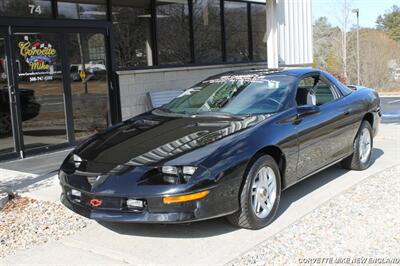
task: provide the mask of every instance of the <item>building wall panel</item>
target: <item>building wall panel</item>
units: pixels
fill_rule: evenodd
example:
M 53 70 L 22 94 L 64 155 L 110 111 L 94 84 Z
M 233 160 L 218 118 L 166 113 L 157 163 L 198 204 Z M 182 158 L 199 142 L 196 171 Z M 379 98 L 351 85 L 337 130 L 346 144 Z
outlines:
M 312 49 L 312 25 L 311 4 L 311 0 L 277 0 L 278 36 L 279 58 L 279 62 L 281 66 L 298 65 L 311 65 L 313 60 Z

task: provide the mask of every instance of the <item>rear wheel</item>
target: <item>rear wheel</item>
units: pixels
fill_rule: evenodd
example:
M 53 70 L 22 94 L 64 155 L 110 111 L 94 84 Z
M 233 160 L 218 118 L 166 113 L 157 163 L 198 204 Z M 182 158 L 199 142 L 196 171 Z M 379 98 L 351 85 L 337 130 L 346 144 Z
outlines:
M 344 168 L 352 170 L 363 170 L 369 167 L 371 160 L 372 151 L 373 147 L 372 128 L 369 122 L 364 120 L 361 125 L 358 133 L 354 143 L 354 151 L 352 155 L 344 159 L 341 163 Z
M 244 185 L 240 195 L 240 210 L 232 215 L 228 216 L 228 220 L 233 224 L 240 227 L 251 229 L 260 229 L 272 222 L 278 208 L 281 192 L 281 179 L 278 165 L 272 157 L 268 155 L 265 155 L 258 158 L 251 166 L 246 177 Z

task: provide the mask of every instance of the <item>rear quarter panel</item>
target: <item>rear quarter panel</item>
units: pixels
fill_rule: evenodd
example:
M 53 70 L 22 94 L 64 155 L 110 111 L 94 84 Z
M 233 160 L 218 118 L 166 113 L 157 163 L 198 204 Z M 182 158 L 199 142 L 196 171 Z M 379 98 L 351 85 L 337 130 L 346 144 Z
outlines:
M 380 121 L 380 101 L 378 93 L 374 90 L 369 88 L 363 87 L 358 87 L 354 91 L 345 97 L 350 105 L 351 120 L 353 125 L 353 139 L 355 139 L 357 133 L 361 123 L 363 119 L 367 113 L 371 113 L 374 119 L 372 127 L 373 127 L 374 135 L 377 133 Z

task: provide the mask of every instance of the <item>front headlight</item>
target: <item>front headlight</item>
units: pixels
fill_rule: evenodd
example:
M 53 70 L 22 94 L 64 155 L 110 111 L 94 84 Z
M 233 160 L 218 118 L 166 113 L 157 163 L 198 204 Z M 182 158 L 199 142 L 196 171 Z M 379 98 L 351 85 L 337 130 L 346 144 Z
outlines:
M 191 166 L 164 166 L 160 169 L 163 175 L 163 180 L 167 183 L 172 184 L 176 184 L 187 183 L 191 178 L 194 174 L 197 169 L 197 167 Z

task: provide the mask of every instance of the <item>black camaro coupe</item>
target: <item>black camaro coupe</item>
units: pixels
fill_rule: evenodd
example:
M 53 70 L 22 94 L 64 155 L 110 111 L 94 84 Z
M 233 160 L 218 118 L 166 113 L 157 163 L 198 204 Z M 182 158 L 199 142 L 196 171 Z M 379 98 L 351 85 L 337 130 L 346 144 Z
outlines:
M 227 216 L 230 222 L 243 228 L 260 229 L 272 221 L 278 207 L 282 190 L 313 174 L 338 162 L 348 169 L 363 170 L 370 165 L 374 137 L 380 122 L 380 100 L 378 94 L 372 89 L 361 87 L 347 87 L 326 72 L 314 69 L 279 69 L 275 70 L 254 70 L 225 73 L 211 77 L 186 90 L 169 103 L 115 125 L 83 142 L 70 153 L 61 166 L 59 177 L 63 191 L 61 198 L 64 205 L 81 215 L 100 221 L 135 222 L 146 223 L 170 223 L 189 222 L 223 216 Z

